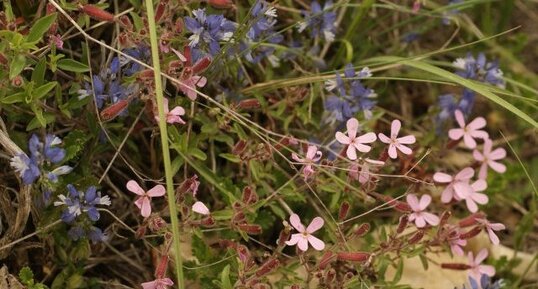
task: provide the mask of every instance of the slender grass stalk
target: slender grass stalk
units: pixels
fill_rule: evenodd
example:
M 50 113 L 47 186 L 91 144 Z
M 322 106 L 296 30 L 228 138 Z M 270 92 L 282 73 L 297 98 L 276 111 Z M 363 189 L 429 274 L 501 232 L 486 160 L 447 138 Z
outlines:
M 152 59 L 155 83 L 155 90 L 157 101 L 159 120 L 159 126 L 165 173 L 167 195 L 172 228 L 174 253 L 175 271 L 177 281 L 177 285 L 180 289 L 184 288 L 184 280 L 181 255 L 181 249 L 179 237 L 179 223 L 177 215 L 177 211 L 174 192 L 172 170 L 169 150 L 168 135 L 166 121 L 163 104 L 163 91 L 161 73 L 159 58 L 159 53 L 154 12 L 153 3 L 151 0 L 145 0 L 149 29 Z

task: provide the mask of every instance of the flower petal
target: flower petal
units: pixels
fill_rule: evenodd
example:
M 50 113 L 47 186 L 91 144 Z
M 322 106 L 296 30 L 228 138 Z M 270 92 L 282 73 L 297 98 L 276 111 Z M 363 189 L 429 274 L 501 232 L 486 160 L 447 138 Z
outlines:
M 312 246 L 315 250 L 322 251 L 325 247 L 325 245 L 323 241 L 316 237 L 311 235 L 309 235 L 307 239 L 308 239 L 308 241 Z
M 302 233 L 297 233 L 299 234 L 293 234 L 291 235 L 291 239 L 285 242 L 287 245 L 292 246 L 297 244 L 298 242 L 302 237 Z
M 467 147 L 471 149 L 473 149 L 475 148 L 477 144 L 473 137 L 472 136 L 468 134 L 464 134 L 464 142 Z
M 141 203 L 141 215 L 144 217 L 149 217 L 151 213 L 152 209 L 151 208 L 150 199 L 147 197 L 143 197 Z
M 391 139 L 389 137 L 382 133 L 379 133 L 378 136 L 379 140 L 384 143 L 388 144 L 391 143 Z
M 390 158 L 395 159 L 396 159 L 398 155 L 397 154 L 396 146 L 392 144 L 390 144 L 388 149 L 388 153 L 390 157 Z
M 491 277 L 495 275 L 495 270 L 493 266 L 489 265 L 482 265 L 480 266 L 479 267 L 479 272 L 486 275 Z
M 318 230 L 323 227 L 324 223 L 324 220 L 320 217 L 315 217 L 311 222 L 306 229 L 307 234 L 308 233 L 312 233 Z
M 308 249 L 308 240 L 305 238 L 301 236 L 300 236 L 297 244 L 298 248 L 303 251 L 307 251 Z
M 506 171 L 506 167 L 505 165 L 498 162 L 493 161 L 489 161 L 488 163 L 491 168 L 495 171 L 499 173 L 504 173 Z
M 397 139 L 398 142 L 402 144 L 412 144 L 416 142 L 416 139 L 414 135 L 409 135 Z
M 305 231 L 304 225 L 302 224 L 298 215 L 296 214 L 292 214 L 290 217 L 290 222 L 293 227 L 299 232 L 301 232 L 301 233 Z
M 420 207 L 418 199 L 416 195 L 414 194 L 408 194 L 406 197 L 407 202 L 413 211 L 420 211 Z
M 155 186 L 147 192 L 147 195 L 151 197 L 160 197 L 165 195 L 166 194 L 166 190 L 165 190 L 164 186 L 160 185 L 157 185 Z
M 496 149 L 488 155 L 488 158 L 491 160 L 497 160 L 502 159 L 506 157 L 506 150 L 503 148 L 498 148 Z
M 458 124 L 461 128 L 464 128 L 465 126 L 465 122 L 463 114 L 460 110 L 457 110 L 453 113 L 455 114 L 455 118 Z
M 136 181 L 132 180 L 131 180 L 126 184 L 126 188 L 130 191 L 138 195 L 144 195 L 145 193 L 145 192 L 139 185 Z
M 402 153 L 408 155 L 412 154 L 412 149 L 404 145 L 400 145 L 402 144 L 396 146 Z
M 488 252 L 487 249 L 484 248 L 483 250 L 482 248 L 476 256 L 474 260 L 474 264 L 477 265 L 481 264 L 487 257 L 488 256 Z
M 426 209 L 429 204 L 430 204 L 432 199 L 430 195 L 426 194 L 424 195 L 422 195 L 419 202 L 419 208 L 421 211 Z
M 370 132 L 356 138 L 356 142 L 363 143 L 371 143 L 376 141 L 377 137 L 375 133 L 371 132 Z
M 474 175 L 474 170 L 470 167 L 466 167 L 456 174 L 455 179 L 458 180 L 462 181 L 463 180 L 467 180 L 471 179 Z
M 347 157 L 351 160 L 355 160 L 357 159 L 356 148 L 354 145 L 349 145 L 346 152 Z
M 351 142 L 350 138 L 341 132 L 336 132 L 335 137 L 339 143 L 344 144 L 350 144 Z
M 397 137 L 401 127 L 401 122 L 398 120 L 396 119 L 392 121 L 391 126 L 391 138 L 395 138 Z
M 359 124 L 358 120 L 355 118 L 351 118 L 346 122 L 347 132 L 347 133 L 350 139 L 354 139 L 358 130 Z
M 210 213 L 210 212 L 206 205 L 203 203 L 199 201 L 198 201 L 193 204 L 192 209 L 195 212 L 199 214 L 205 215 L 209 215 Z
M 459 140 L 464 134 L 464 130 L 462 129 L 450 129 L 448 133 L 449 138 L 453 140 Z
M 445 173 L 440 172 L 436 172 L 433 176 L 434 181 L 435 181 L 439 183 L 448 183 L 452 182 L 453 179 L 452 176 L 449 175 Z
M 476 118 L 468 124 L 467 123 L 467 128 L 470 130 L 477 130 L 482 128 L 486 126 L 486 120 L 482 117 L 478 117 Z
M 422 215 L 426 222 L 430 224 L 432 226 L 436 226 L 438 225 L 440 221 L 439 217 L 431 213 L 425 212 L 423 212 Z

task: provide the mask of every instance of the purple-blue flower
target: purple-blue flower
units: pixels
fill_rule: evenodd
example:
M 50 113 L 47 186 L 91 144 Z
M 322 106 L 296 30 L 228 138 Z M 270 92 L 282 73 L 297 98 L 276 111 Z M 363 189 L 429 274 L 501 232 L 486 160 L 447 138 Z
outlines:
M 216 14 L 206 15 L 205 9 L 197 9 L 193 11 L 194 17 L 185 17 L 185 26 L 192 34 L 189 38 L 189 46 L 192 48 L 199 48 L 205 44 L 209 49 L 209 53 L 214 57 L 220 50 L 220 41 L 229 41 L 233 35 L 237 25 L 233 22 L 228 20 L 222 15 Z
M 31 184 L 37 180 L 41 174 L 36 162 L 28 157 L 25 153 L 21 153 L 11 158 L 10 165 L 12 166 L 22 179 L 24 184 L 27 185 Z
M 445 25 L 449 25 L 450 23 L 450 18 L 460 13 L 459 9 L 451 9 L 448 11 L 443 13 L 442 22 Z M 463 0 L 450 0 L 449 2 L 448 0 L 448 5 L 454 5 L 463 2 Z
M 323 37 L 326 41 L 333 42 L 335 37 L 336 31 L 336 13 L 331 10 L 333 5 L 333 1 L 327 1 L 322 10 L 322 8 L 318 1 L 312 1 L 311 6 L 311 11 L 301 11 L 304 17 L 304 21 L 299 24 L 299 32 L 303 32 L 304 30 L 308 28 L 312 37 Z
M 85 212 L 91 221 L 97 221 L 100 216 L 96 206 L 99 205 L 104 205 L 109 206 L 111 202 L 108 196 L 101 197 L 101 195 L 94 186 L 90 186 L 85 192 L 77 190 L 73 185 L 69 184 L 67 187 L 68 192 L 67 196 L 62 194 L 58 196 L 59 201 L 54 202 L 54 206 L 67 206 L 62 213 L 61 218 L 65 223 L 71 223 Z
M 499 289 L 501 288 L 503 283 L 502 279 L 494 282 L 492 282 L 491 277 L 487 276 L 486 274 L 482 274 L 480 278 L 480 283 L 479 285 L 478 280 L 476 280 L 471 277 L 469 277 L 469 279 L 470 289 Z M 466 289 L 467 288 L 464 284 L 462 288 L 462 289 Z
M 373 98 L 377 97 L 374 91 L 363 86 L 359 79 L 365 78 L 371 76 L 371 74 L 368 68 L 364 68 L 360 72 L 356 72 L 351 64 L 347 64 L 344 71 L 345 81 L 338 72 L 334 80 L 328 80 L 326 83 L 326 89 L 335 93 L 329 97 L 325 103 L 325 109 L 331 113 L 327 121 L 332 122 L 336 121 L 341 122 L 350 118 L 353 117 L 356 112 L 363 111 L 363 112 L 367 118 L 371 117 L 371 109 L 375 106 L 376 102 Z
M 500 70 L 499 65 L 497 61 L 492 62 L 488 62 L 484 53 L 479 53 L 476 58 L 469 52 L 465 58 L 459 58 L 454 61 L 453 65 L 460 70 L 455 73 L 458 75 L 465 78 L 483 82 L 492 84 L 497 86 L 503 88 L 505 84 L 502 71 Z

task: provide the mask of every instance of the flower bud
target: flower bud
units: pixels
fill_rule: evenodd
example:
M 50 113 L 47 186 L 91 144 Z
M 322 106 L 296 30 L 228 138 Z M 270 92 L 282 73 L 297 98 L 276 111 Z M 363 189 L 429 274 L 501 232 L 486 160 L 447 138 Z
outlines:
M 236 226 L 242 231 L 248 233 L 246 234 L 258 235 L 256 234 L 261 234 L 262 230 L 261 226 L 254 224 L 240 224 Z
M 130 31 L 134 30 L 133 29 L 133 25 L 130 19 L 127 15 L 123 15 L 119 18 L 121 25 L 122 23 L 123 27 Z
M 407 226 L 408 222 L 408 215 L 404 215 L 400 217 L 398 226 L 396 232 L 399 234 L 403 232 Z
M 439 227 L 442 227 L 448 220 L 452 215 L 453 214 L 449 211 L 444 211 L 441 216 L 440 220 Z
M 257 109 L 261 107 L 260 101 L 254 98 L 250 98 L 252 99 L 246 99 L 239 102 L 238 107 L 238 108 L 243 109 Z
M 145 236 L 146 230 L 146 226 L 141 226 L 136 230 L 135 237 L 137 239 L 141 239 Z
M 236 249 L 238 256 L 242 263 L 246 265 L 247 264 L 251 257 L 251 255 L 247 247 L 243 245 L 239 245 Z
M 279 263 L 278 259 L 271 259 L 262 264 L 262 265 L 255 273 L 257 277 L 260 277 L 266 275 L 275 269 L 280 265 L 280 261 Z
M 333 282 L 335 279 L 336 275 L 336 271 L 332 268 L 328 270 L 326 274 L 326 282 L 329 283 Z
M 201 224 L 207 227 L 211 227 L 215 225 L 215 220 L 212 216 L 209 216 L 205 217 L 205 218 L 201 220 Z
M 166 7 L 168 3 L 168 0 L 161 0 L 157 7 L 155 11 L 155 22 L 159 22 L 164 14 Z
M 232 150 L 232 154 L 237 155 L 239 155 L 243 153 L 246 147 L 246 141 L 242 140 L 239 140 L 235 145 Z
M 414 235 L 409 238 L 408 243 L 411 244 L 415 244 L 419 242 L 424 236 L 424 231 L 422 230 L 418 230 Z
M 164 278 L 166 271 L 169 259 L 167 255 L 163 255 L 160 260 L 159 264 L 156 269 L 155 274 L 156 278 L 160 278 L 159 279 Z
M 16 75 L 11 81 L 11 85 L 14 87 L 20 87 L 24 84 L 24 80 L 23 79 L 20 75 Z
M 370 229 L 370 225 L 368 223 L 364 223 L 360 225 L 359 226 L 355 231 L 354 233 L 357 237 L 361 237 L 365 235 Z
M 197 74 L 204 71 L 211 63 L 211 58 L 206 56 L 206 57 L 203 58 L 197 61 L 195 65 L 192 68 L 192 73 Z
M 285 228 L 280 232 L 279 237 L 277 240 L 277 245 L 282 247 L 284 246 L 286 241 L 288 241 L 288 240 L 290 236 L 290 232 L 289 228 Z
M 165 220 L 159 216 L 153 216 L 155 217 L 150 217 L 148 225 L 149 229 L 153 232 L 157 232 L 161 230 L 167 226 L 167 224 Z
M 467 270 L 471 269 L 471 266 L 467 264 L 459 263 L 442 263 L 441 266 L 441 268 L 447 269 L 458 270 Z
M 114 22 L 114 15 L 94 5 L 88 4 L 87 4 L 80 7 L 80 10 L 87 15 L 96 20 L 110 22 Z
M 249 186 L 248 186 L 243 189 L 243 193 L 242 198 L 243 203 L 247 204 L 247 205 L 255 203 L 258 201 L 258 197 L 255 191 Z
M 336 259 L 337 255 L 335 254 L 331 251 L 326 251 L 322 257 L 319 263 L 319 268 L 322 270 L 324 270 L 330 263 Z
M 232 8 L 233 6 L 233 2 L 230 0 L 207 0 L 207 3 L 213 7 L 219 9 L 225 9 Z
M 480 233 L 482 229 L 483 228 L 476 226 L 478 227 L 475 227 L 469 231 L 464 233 L 460 234 L 460 239 L 469 239 L 474 237 Z
M 337 259 L 341 261 L 364 262 L 366 261 L 370 258 L 370 253 L 364 252 L 340 252 L 338 253 L 337 254 Z
M 471 226 L 477 224 L 477 223 L 476 219 L 480 219 L 485 218 L 485 214 L 481 212 L 478 212 L 473 214 L 459 221 L 459 223 L 458 223 L 460 227 L 466 227 Z
M 341 204 L 338 217 L 339 221 L 344 221 L 346 218 L 350 208 L 349 202 L 345 201 Z
M 130 101 L 127 99 L 122 99 L 117 102 L 102 110 L 100 114 L 101 117 L 103 121 L 109 121 L 113 119 L 119 115 L 129 104 Z

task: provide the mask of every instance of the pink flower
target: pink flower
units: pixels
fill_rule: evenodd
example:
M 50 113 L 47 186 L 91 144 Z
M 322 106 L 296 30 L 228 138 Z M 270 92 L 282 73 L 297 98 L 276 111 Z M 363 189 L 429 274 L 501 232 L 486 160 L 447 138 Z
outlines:
M 450 239 L 449 241 L 449 245 L 452 253 L 456 255 L 463 256 L 464 256 L 464 252 L 462 247 L 467 245 L 467 241 L 464 239 L 460 239 L 458 235 L 458 238 Z
M 368 182 L 371 178 L 370 168 L 373 167 L 378 167 L 384 165 L 384 162 L 367 158 L 362 162 L 363 163 L 359 166 L 357 163 L 353 163 L 350 167 L 349 175 L 351 179 L 357 180 L 362 184 L 364 184 Z M 360 167 L 360 171 L 359 172 L 359 167 Z
M 506 157 L 506 151 L 502 148 L 498 148 L 492 151 L 492 141 L 489 139 L 485 139 L 484 142 L 483 151 L 481 152 L 475 149 L 473 152 L 473 156 L 476 161 L 482 162 L 479 173 L 479 179 L 486 179 L 487 175 L 488 166 L 492 168 L 495 171 L 499 173 L 504 173 L 506 170 L 506 166 L 496 161 L 502 159 Z
M 420 202 L 415 194 L 408 194 L 406 198 L 407 202 L 413 211 L 409 216 L 409 222 L 415 221 L 415 225 L 419 228 L 423 227 L 428 223 L 433 226 L 439 225 L 439 218 L 435 215 L 424 211 L 431 202 L 431 195 L 422 195 L 420 200 Z
M 196 87 L 200 87 L 200 88 L 205 86 L 207 82 L 206 78 L 202 76 L 192 75 L 183 75 L 181 79 L 181 80 L 184 85 L 180 85 L 180 90 L 188 96 L 188 98 L 194 101 L 197 97 Z
M 173 84 L 186 95 L 187 95 L 190 100 L 194 101 L 197 97 L 196 87 L 204 87 L 207 83 L 207 79 L 202 76 L 197 75 L 201 73 L 209 66 L 212 60 L 208 57 L 204 57 L 199 60 L 194 64 L 192 62 L 191 50 L 189 46 L 184 47 L 184 54 L 172 48 L 172 50 L 185 65 L 183 69 L 179 78 L 182 84 Z
M 174 283 L 171 279 L 167 278 L 160 278 L 153 281 L 143 283 L 140 285 L 144 288 L 142 289 L 165 289 L 168 287 L 166 286 L 170 286 L 174 285 Z
M 403 144 L 412 144 L 416 142 L 415 136 L 411 135 L 406 136 L 398 138 L 398 134 L 400 130 L 401 126 L 401 122 L 398 120 L 393 120 L 391 126 L 391 134 L 389 139 L 384 133 L 379 133 L 378 136 L 381 142 L 389 144 L 388 155 L 393 159 L 397 158 L 397 150 L 398 150 L 407 155 L 410 155 L 413 151 L 408 147 Z
M 198 201 L 193 204 L 192 209 L 195 212 L 199 214 L 205 215 L 209 215 L 210 213 L 210 212 L 206 205 L 203 203 L 199 201 Z
M 450 129 L 448 133 L 450 138 L 454 140 L 460 140 L 463 136 L 464 142 L 467 147 L 472 149 L 476 147 L 476 142 L 473 138 L 479 138 L 486 139 L 489 137 L 487 132 L 479 129 L 486 127 L 486 120 L 482 117 L 476 118 L 467 125 L 465 123 L 463 113 L 459 110 L 455 110 L 455 116 L 456 120 L 460 127 L 461 128 Z
M 471 213 L 474 213 L 478 211 L 478 208 L 476 203 L 483 205 L 488 203 L 488 199 L 487 195 L 477 192 L 484 191 L 487 187 L 487 183 L 483 179 L 479 179 L 472 184 L 471 185 L 472 190 L 462 199 L 465 199 L 467 207 Z
M 469 277 L 471 277 L 475 280 L 480 280 L 482 274 L 484 274 L 491 277 L 495 275 L 495 270 L 493 266 L 489 265 L 480 265 L 487 257 L 488 253 L 487 249 L 483 249 L 477 254 L 476 258 L 473 257 L 473 253 L 471 252 L 468 253 L 469 265 L 471 267 L 469 273 Z
M 174 107 L 170 112 L 169 109 L 169 105 L 168 107 L 169 102 L 167 98 L 163 98 L 164 113 L 166 118 L 166 122 L 170 124 L 178 123 L 183 124 L 185 124 L 185 121 L 180 117 L 185 114 L 185 111 L 183 107 L 179 106 Z M 159 121 L 158 112 L 156 116 L 155 115 L 155 119 L 157 122 Z
M 445 189 L 442 193 L 441 200 L 444 203 L 449 203 L 454 197 L 457 201 L 463 199 L 467 196 L 470 195 L 473 190 L 470 184 L 469 185 L 470 180 L 474 175 L 474 171 L 471 167 L 467 167 L 463 169 L 453 177 L 445 173 L 439 172 L 435 173 L 433 176 L 434 181 L 441 183 L 449 183 Z
M 495 233 L 495 231 L 499 231 L 504 230 L 506 229 L 505 225 L 501 223 L 491 223 L 486 219 L 477 218 L 476 221 L 483 225 L 487 231 L 492 244 L 496 245 L 500 244 L 500 241 L 498 237 Z
M 374 132 L 367 133 L 358 137 L 356 136 L 358 131 L 359 123 L 356 118 L 352 118 L 347 121 L 347 136 L 341 132 L 337 132 L 335 136 L 338 142 L 343 144 L 348 145 L 347 152 L 346 151 L 347 157 L 351 160 L 356 160 L 357 158 L 356 150 L 365 153 L 370 151 L 372 148 L 364 143 L 373 143 L 377 138 Z
M 322 156 L 322 152 L 317 149 L 317 147 L 312 145 L 313 146 L 308 146 L 308 149 L 305 158 L 300 158 L 297 154 L 293 153 L 292 154 L 292 159 L 293 159 L 298 162 L 306 164 L 305 165 L 303 169 L 303 172 L 305 180 L 311 175 L 315 172 L 314 171 L 312 167 L 312 164 L 320 160 L 321 156 Z
M 290 241 L 286 241 L 286 244 L 290 246 L 297 245 L 300 250 L 304 251 L 308 251 L 308 243 L 310 243 L 314 249 L 320 251 L 324 249 L 325 245 L 323 241 L 313 236 L 312 233 L 313 233 L 323 227 L 324 221 L 321 217 L 317 217 L 313 219 L 306 229 L 300 220 L 299 216 L 296 214 L 292 214 L 290 217 L 290 224 L 300 233 L 292 234 Z
M 141 211 L 141 215 L 144 217 L 148 217 L 151 213 L 152 209 L 151 208 L 151 204 L 150 202 L 152 197 L 160 197 L 165 195 L 166 191 L 163 185 L 158 185 L 146 192 L 142 189 L 136 181 L 130 180 L 126 186 L 128 190 L 140 196 L 135 202 L 135 204 Z

